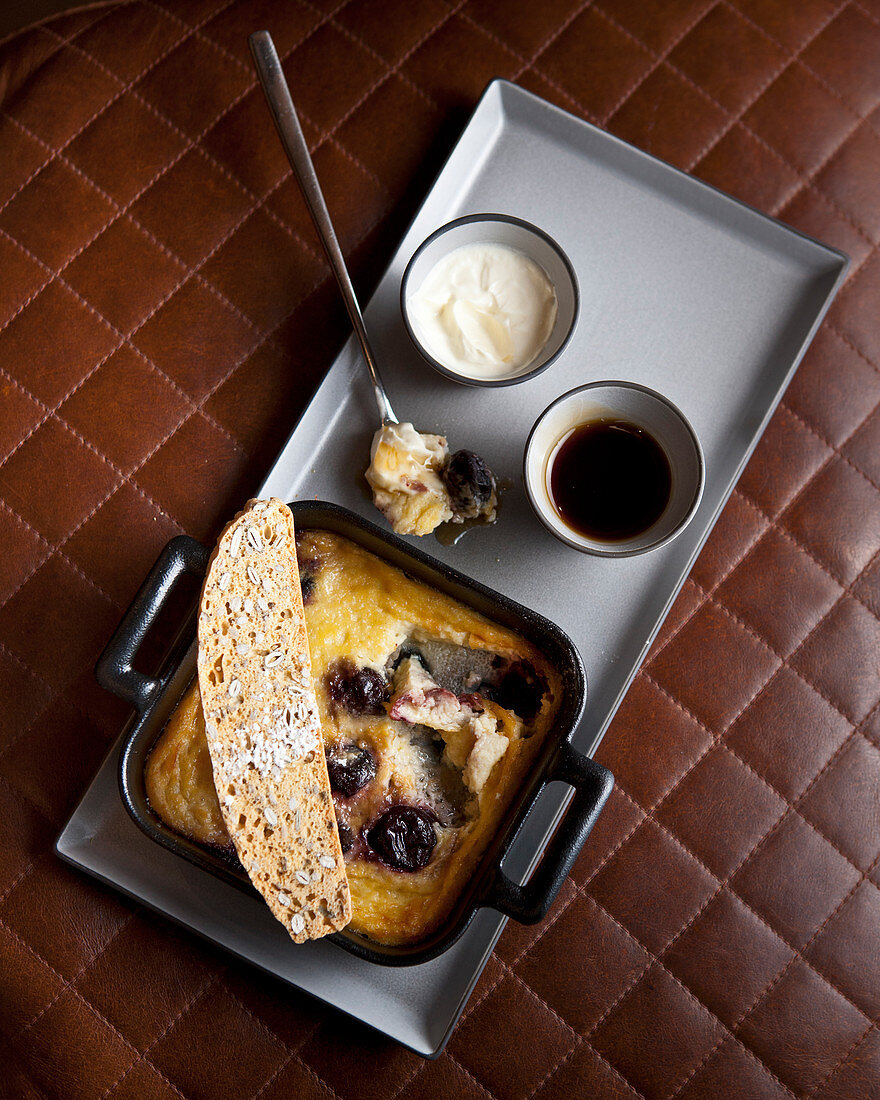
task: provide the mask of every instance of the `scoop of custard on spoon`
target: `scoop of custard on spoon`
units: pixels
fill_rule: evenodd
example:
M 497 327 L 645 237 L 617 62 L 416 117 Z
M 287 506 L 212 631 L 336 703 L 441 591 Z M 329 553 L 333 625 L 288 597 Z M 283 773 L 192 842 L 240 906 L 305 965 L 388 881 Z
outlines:
M 398 421 L 381 380 L 362 315 L 271 35 L 265 30 L 250 35 L 249 42 L 258 75 L 281 140 L 342 296 L 370 374 L 381 425 L 372 440 L 370 463 L 365 475 L 373 493 L 373 501 L 398 534 L 426 535 L 446 521 L 461 523 L 482 518 L 486 522 L 494 521 L 497 503 L 497 490 L 494 476 L 479 456 L 467 450 L 450 455 L 445 437 L 419 432 L 408 422 Z

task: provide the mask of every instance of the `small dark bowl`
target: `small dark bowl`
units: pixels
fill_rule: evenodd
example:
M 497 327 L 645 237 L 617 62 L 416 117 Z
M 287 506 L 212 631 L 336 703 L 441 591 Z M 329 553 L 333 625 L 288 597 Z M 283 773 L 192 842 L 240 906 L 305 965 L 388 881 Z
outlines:
M 425 239 L 412 255 L 402 277 L 400 295 L 401 312 L 408 335 L 423 358 L 439 373 L 461 384 L 483 387 L 509 386 L 535 378 L 559 358 L 572 336 L 579 311 L 579 288 L 574 268 L 562 248 L 542 229 L 522 219 L 500 213 L 484 213 L 464 216 L 442 226 Z M 419 286 L 436 263 L 459 247 L 479 242 L 505 246 L 525 255 L 543 269 L 554 288 L 557 299 L 557 315 L 553 330 L 541 350 L 531 362 L 503 377 L 482 378 L 454 370 L 436 359 L 425 347 L 411 321 L 407 304 L 410 286 Z
M 524 923 L 535 923 L 544 917 L 575 860 L 613 785 L 611 773 L 571 747 L 569 739 L 584 712 L 585 680 L 581 660 L 569 637 L 550 621 L 440 563 L 347 510 L 326 502 L 297 501 L 290 505 L 298 527 L 324 529 L 345 536 L 415 578 L 464 603 L 532 641 L 559 670 L 563 683 L 563 697 L 555 728 L 549 732 L 532 773 L 485 852 L 470 882 L 441 928 L 418 944 L 395 947 L 382 945 L 356 933 L 341 931 L 329 939 L 362 959 L 385 965 L 409 965 L 431 960 L 456 942 L 481 907 L 487 906 Z M 196 843 L 171 830 L 150 807 L 145 788 L 144 766 L 150 752 L 196 671 L 195 605 L 182 629 L 174 658 L 158 680 L 146 677 L 131 667 L 138 648 L 166 602 L 176 581 L 187 572 L 203 577 L 210 553 L 203 545 L 182 535 L 166 546 L 97 664 L 96 673 L 100 685 L 131 703 L 137 712 L 121 752 L 119 781 L 122 800 L 135 822 L 151 839 L 232 885 L 258 896 L 236 858 L 225 851 Z M 557 779 L 570 784 L 576 793 L 536 872 L 524 887 L 512 882 L 500 868 L 503 860 L 544 786 Z

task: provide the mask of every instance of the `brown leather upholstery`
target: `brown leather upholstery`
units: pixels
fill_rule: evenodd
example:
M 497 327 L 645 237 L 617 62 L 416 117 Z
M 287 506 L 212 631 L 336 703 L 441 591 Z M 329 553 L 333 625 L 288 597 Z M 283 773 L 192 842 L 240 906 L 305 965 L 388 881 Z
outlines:
M 136 0 L 65 15 L 0 46 L 0 846 L 0 1094 L 25 1097 L 328 1096 L 344 1100 L 489 1095 L 503 1100 L 580 1096 L 861 1098 L 880 1095 L 880 557 L 880 255 L 880 5 L 874 0 L 466 0 Z M 126 714 L 93 683 L 92 664 L 162 544 L 179 530 L 206 539 L 255 486 L 348 329 L 248 64 L 246 33 L 266 25 L 275 33 L 358 286 L 368 291 L 486 81 L 501 74 L 852 254 L 853 269 L 600 751 L 619 785 L 548 921 L 532 930 L 509 925 L 445 1054 L 430 1064 L 239 964 L 59 863 L 50 846 Z

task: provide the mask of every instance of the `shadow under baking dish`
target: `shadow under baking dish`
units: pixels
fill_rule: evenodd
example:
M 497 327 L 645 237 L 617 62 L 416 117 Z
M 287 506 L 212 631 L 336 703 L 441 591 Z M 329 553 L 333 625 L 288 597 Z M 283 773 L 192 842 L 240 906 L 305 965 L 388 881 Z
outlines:
M 586 686 L 580 655 L 567 635 L 549 620 L 438 562 L 344 508 L 323 502 L 300 501 L 290 504 L 297 528 L 323 529 L 344 536 L 416 579 L 473 608 L 484 616 L 514 630 L 536 645 L 560 672 L 563 696 L 555 724 L 548 733 L 532 772 L 485 851 L 470 882 L 437 932 L 413 945 L 385 946 L 354 932 L 337 932 L 328 939 L 360 958 L 383 965 L 414 965 L 435 958 L 457 941 L 481 907 L 490 907 L 527 924 L 544 918 L 611 789 L 614 780 L 605 769 L 571 747 L 569 740 L 584 711 Z M 146 796 L 144 769 L 150 752 L 195 673 L 195 605 L 182 630 L 174 656 L 160 681 L 149 681 L 133 672 L 131 659 L 178 578 L 187 573 L 204 574 L 209 552 L 197 541 L 181 535 L 168 544 L 98 664 L 97 673 L 101 685 L 131 702 L 139 713 L 121 749 L 119 781 L 123 803 L 138 826 L 156 842 L 235 887 L 258 896 L 236 858 L 225 851 L 197 843 L 171 830 L 153 810 Z M 524 887 L 510 881 L 501 866 L 519 830 L 547 782 L 566 781 L 576 789 L 574 799 L 539 868 Z

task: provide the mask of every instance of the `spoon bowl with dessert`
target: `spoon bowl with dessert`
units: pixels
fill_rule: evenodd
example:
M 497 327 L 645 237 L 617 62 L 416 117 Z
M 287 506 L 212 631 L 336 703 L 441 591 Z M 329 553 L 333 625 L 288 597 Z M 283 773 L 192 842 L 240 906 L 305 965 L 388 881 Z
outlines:
M 397 534 L 424 536 L 445 523 L 494 522 L 497 506 L 497 479 L 480 456 L 466 449 L 451 453 L 445 436 L 417 431 L 411 422 L 398 420 L 382 382 L 362 314 L 271 35 L 265 30 L 249 36 L 251 51 L 275 125 L 342 296 L 369 371 L 381 425 L 373 437 L 366 476 L 376 505 Z

